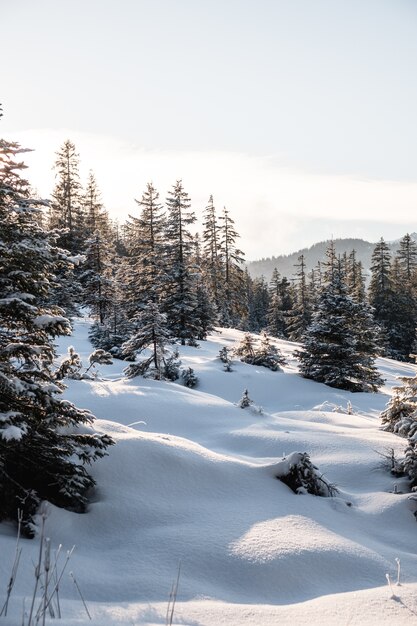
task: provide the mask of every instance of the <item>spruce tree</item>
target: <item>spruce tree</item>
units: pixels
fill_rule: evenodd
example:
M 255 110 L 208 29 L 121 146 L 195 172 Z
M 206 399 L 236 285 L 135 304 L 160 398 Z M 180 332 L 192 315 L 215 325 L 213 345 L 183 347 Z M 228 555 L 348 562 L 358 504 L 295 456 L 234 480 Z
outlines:
M 346 283 L 349 295 L 357 302 L 366 302 L 366 295 L 365 280 L 363 272 L 363 266 L 361 261 L 357 261 L 355 250 L 352 250 L 346 260 Z
M 268 322 L 267 330 L 273 337 L 285 337 L 285 325 L 283 309 L 283 305 L 280 288 L 281 278 L 277 268 L 274 268 L 269 287 L 269 304 L 267 316 Z
M 220 297 L 222 278 L 220 255 L 220 233 L 218 221 L 214 204 L 213 196 L 211 194 L 203 216 L 203 231 L 202 235 L 203 253 L 203 258 L 202 267 L 210 287 L 216 307 L 219 311 L 220 305 Z
M 101 194 L 94 174 L 90 169 L 84 194 L 82 198 L 82 202 L 84 218 L 85 236 L 90 238 L 94 232 L 98 231 L 103 239 L 110 241 L 113 235 L 113 229 L 108 216 L 101 199 Z
M 269 294 L 268 284 L 263 276 L 252 279 L 245 269 L 245 276 L 247 287 L 248 311 L 248 317 L 247 326 L 250 331 L 257 332 L 267 328 L 268 324 Z
M 243 252 L 236 247 L 236 240 L 240 237 L 234 226 L 234 221 L 230 216 L 228 210 L 224 207 L 220 220 L 220 257 L 222 268 L 223 279 L 222 284 L 222 294 L 219 313 L 221 324 L 225 326 L 239 327 L 243 319 L 247 317 L 247 302 L 242 302 L 242 293 L 244 285 L 244 273 L 243 268 L 244 256 Z
M 312 314 L 310 297 L 307 281 L 305 260 L 303 255 L 298 256 L 298 263 L 294 266 L 297 268 L 295 285 L 294 287 L 295 301 L 294 305 L 289 314 L 287 320 L 287 326 L 289 338 L 294 341 L 300 341 L 311 322 Z
M 410 360 L 410 355 L 413 350 L 416 339 L 417 313 L 416 274 L 417 262 L 417 245 L 408 233 L 400 240 L 400 245 L 391 268 L 392 298 L 392 317 L 391 344 L 394 357 L 404 360 Z
M 109 242 L 104 239 L 99 230 L 96 230 L 91 238 L 88 239 L 85 244 L 85 260 L 83 264 L 84 273 L 79 277 L 83 288 L 83 302 L 90 307 L 92 315 L 99 319 L 100 324 L 104 324 L 105 320 L 111 315 L 114 301 L 114 280 L 112 274 L 112 268 L 115 257 L 115 252 L 113 247 Z
M 148 300 L 159 304 L 163 287 L 163 265 L 165 216 L 162 205 L 159 200 L 159 194 L 152 183 L 148 183 L 146 189 L 142 195 L 141 200 L 135 200 L 141 211 L 139 217 L 131 216 L 126 226 L 128 233 L 128 256 L 126 260 L 126 270 L 124 274 L 126 300 L 128 315 L 132 316 L 139 312 L 146 307 Z
M 58 255 L 50 236 L 39 225 L 39 203 L 31 199 L 27 182 L 23 180 L 20 173 L 24 166 L 16 161 L 16 156 L 22 152 L 18 144 L 0 140 L 0 405 L 1 424 L 0 435 L 0 519 L 17 519 L 18 508 L 23 512 L 23 533 L 29 537 L 34 535 L 33 517 L 41 500 L 48 500 L 56 505 L 80 512 L 85 510 L 88 492 L 95 482 L 85 467 L 105 453 L 105 448 L 113 441 L 108 437 L 92 431 L 93 415 L 59 398 L 64 386 L 54 379 L 52 369 L 54 356 L 53 337 L 70 333 L 70 325 L 60 310 L 47 308 L 50 285 L 53 281 Z
M 79 173 L 79 155 L 76 151 L 75 145 L 68 139 L 56 154 L 57 158 L 54 166 L 56 171 L 57 182 L 52 195 L 53 200 L 51 204 L 49 226 L 51 228 L 66 229 L 67 231 L 60 236 L 59 244 L 72 253 L 79 253 L 82 247 L 84 222 L 82 188 Z
M 374 318 L 380 329 L 380 341 L 383 354 L 396 357 L 394 335 L 395 331 L 393 323 L 394 311 L 394 293 L 392 284 L 391 267 L 391 253 L 388 245 L 382 237 L 374 249 L 371 260 L 371 278 L 368 293 L 368 299 L 373 311 Z
M 197 340 L 205 340 L 209 332 L 214 330 L 214 326 L 218 320 L 218 315 L 215 303 L 215 296 L 206 281 L 203 269 L 203 264 L 200 253 L 200 246 L 198 233 L 196 234 L 195 241 L 195 256 L 194 260 L 195 270 L 195 283 L 196 305 L 194 313 L 197 324 Z
M 199 333 L 199 322 L 195 314 L 197 306 L 196 289 L 196 268 L 193 261 L 195 252 L 195 243 L 189 228 L 196 220 L 195 216 L 191 209 L 191 201 L 184 189 L 181 180 L 178 180 L 166 199 L 167 215 L 165 230 L 165 252 L 164 256 L 165 268 L 165 277 L 163 310 L 167 316 L 167 323 L 173 337 L 178 338 L 183 346 L 187 343 L 194 343 Z
M 300 360 L 300 372 L 303 376 L 333 387 L 354 391 L 375 391 L 383 383 L 374 364 L 377 348 L 374 340 L 375 336 L 369 312 L 365 310 L 348 295 L 343 279 L 341 265 L 337 261 L 334 251 L 334 245 L 330 244 L 327 253 L 327 265 L 326 269 L 327 283 L 320 296 L 317 309 L 313 316 L 312 323 L 306 332 L 303 347 L 297 354 Z
M 270 301 L 267 317 L 268 317 L 268 332 L 273 336 L 277 337 L 288 338 L 288 323 L 291 316 L 291 312 L 294 306 L 294 293 L 291 284 L 285 276 L 281 278 L 280 274 L 275 267 L 273 272 L 269 289 Z
M 137 314 L 137 332 L 127 341 L 123 344 L 122 349 L 124 355 L 133 357 L 144 352 L 149 347 L 150 354 L 139 362 L 133 363 L 125 369 L 126 376 L 130 378 L 139 375 L 150 375 L 156 379 L 160 379 L 164 378 L 164 374 L 163 369 L 166 363 L 166 347 L 170 340 L 170 335 L 167 329 L 166 316 L 160 312 L 159 308 L 157 303 L 149 300 L 146 307 Z

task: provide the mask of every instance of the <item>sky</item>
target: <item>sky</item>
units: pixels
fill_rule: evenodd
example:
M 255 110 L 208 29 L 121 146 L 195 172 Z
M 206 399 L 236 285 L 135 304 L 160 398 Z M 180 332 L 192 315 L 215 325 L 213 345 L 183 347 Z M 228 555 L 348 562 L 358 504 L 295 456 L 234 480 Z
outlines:
M 227 206 L 241 236 L 240 245 L 249 260 L 291 252 L 330 237 L 396 238 L 416 230 L 417 184 L 417 80 L 417 1 L 408 0 L 91 0 L 0 0 L 3 59 L 0 69 L 0 99 L 5 114 L 0 123 L 0 135 L 35 150 L 27 155 L 28 178 L 44 197 L 53 191 L 55 153 L 68 137 L 77 145 L 82 177 L 94 170 L 109 214 L 121 220 L 138 210 L 133 198 L 139 198 L 150 180 L 164 197 L 175 181 L 181 177 L 199 218 L 211 193 L 218 209 Z

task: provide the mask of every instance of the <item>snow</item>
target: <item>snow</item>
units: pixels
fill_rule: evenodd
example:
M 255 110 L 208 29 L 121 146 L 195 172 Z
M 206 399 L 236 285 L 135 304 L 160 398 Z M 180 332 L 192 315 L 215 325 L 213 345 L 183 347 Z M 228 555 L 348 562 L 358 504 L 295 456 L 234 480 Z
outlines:
M 221 346 L 231 347 L 244 336 L 239 331 L 223 329 L 197 347 L 179 347 L 183 368 L 192 367 L 199 379 L 197 388 L 140 378 L 126 380 L 123 375 L 124 362 L 115 359 L 113 365 L 100 365 L 96 380 L 68 380 L 65 398 L 97 415 L 96 429 L 111 435 L 118 443 L 90 469 L 98 483 L 87 514 L 81 515 L 51 507 L 45 526 L 53 546 L 76 547 L 70 563 L 93 619 L 90 623 L 73 582 L 66 575 L 61 592 L 62 621 L 47 619 L 47 624 L 116 626 L 164 624 L 169 592 L 182 563 L 174 622 L 196 626 L 298 624 L 392 624 L 417 623 L 417 556 L 414 550 L 417 528 L 413 514 L 417 503 L 408 499 L 404 482 L 391 476 L 380 455 L 393 447 L 400 456 L 406 441 L 380 429 L 379 413 L 383 409 L 398 375 L 414 375 L 415 366 L 380 358 L 378 365 L 387 381 L 381 393 L 368 394 L 343 392 L 299 377 L 293 353 L 297 345 L 283 340 L 276 343 L 289 363 L 281 373 L 235 361 L 227 373 L 218 355 Z M 306 452 L 325 477 L 340 489 L 334 499 L 295 494 L 276 477 L 298 452 Z M 23 552 L 7 619 L 0 618 L 0 624 L 21 625 L 22 597 L 30 598 L 38 541 L 22 540 Z M 6 590 L 15 548 L 15 528 L 9 523 L 0 524 L 0 589 Z M 85 365 L 92 350 L 87 337 L 90 321 L 82 318 L 74 324 L 74 335 L 60 339 L 58 353 L 65 356 L 68 345 L 74 345 Z M 236 406 L 245 388 L 263 413 Z M 398 557 L 401 562 L 401 586 L 395 586 Z M 394 590 L 387 586 L 386 573 L 390 574 Z M 354 414 L 348 414 L 349 401 Z

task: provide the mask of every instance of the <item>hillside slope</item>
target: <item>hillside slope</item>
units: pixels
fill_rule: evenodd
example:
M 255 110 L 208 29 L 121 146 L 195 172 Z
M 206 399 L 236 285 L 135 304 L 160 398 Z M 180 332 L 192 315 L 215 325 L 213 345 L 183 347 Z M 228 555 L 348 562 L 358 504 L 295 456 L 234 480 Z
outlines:
M 396 376 L 415 373 L 416 367 L 383 359 L 378 362 L 387 384 L 379 394 L 351 394 L 300 378 L 293 355 L 294 343 L 277 341 L 289 362 L 282 373 L 235 362 L 231 373 L 224 372 L 217 353 L 223 345 L 232 346 L 242 333 L 224 329 L 196 348 L 180 347 L 183 365 L 193 367 L 201 380 L 197 389 L 189 389 L 180 384 L 122 377 L 123 361 L 101 367 L 98 379 L 91 381 L 68 381 L 67 398 L 95 412 L 99 429 L 112 435 L 118 443 L 91 469 L 98 483 L 88 514 L 80 515 L 50 507 L 46 530 L 54 546 L 77 547 L 70 563 L 96 625 L 165 624 L 166 601 L 180 562 L 181 568 L 176 623 L 213 626 L 220 624 L 316 624 L 404 624 L 417 619 L 417 556 L 414 549 L 417 526 L 406 494 L 393 493 L 395 482 L 401 492 L 404 485 L 390 476 L 378 453 L 393 448 L 400 454 L 405 441 L 379 429 L 379 413 L 387 401 Z M 334 499 L 295 494 L 276 478 L 277 464 L 283 456 L 295 451 L 307 452 L 330 481 L 337 483 L 341 493 Z M 18 575 L 7 625 L 21 624 L 22 597 L 29 597 L 32 586 L 31 559 L 35 561 L 39 541 L 23 541 L 22 566 Z M 72 625 L 90 623 L 74 586 L 67 578 L 61 589 L 63 620 L 57 623 Z M 0 525 L 0 584 L 6 587 L 14 550 L 14 529 L 10 523 Z M 63 354 L 72 343 L 85 359 L 91 350 L 87 337 L 89 320 L 78 320 L 73 337 L 60 339 L 59 350 Z M 401 560 L 403 586 L 395 588 L 399 599 L 393 601 L 384 576 L 388 571 L 395 581 L 396 557 Z M 242 410 L 235 405 L 246 387 L 258 407 Z M 353 404 L 354 415 L 346 414 L 348 400 Z
M 298 261 L 298 257 L 303 254 L 306 266 L 308 272 L 315 267 L 319 261 L 324 261 L 326 250 L 330 241 L 321 241 L 308 248 L 301 249 L 291 254 L 275 256 L 247 262 L 248 271 L 253 278 L 263 276 L 269 281 L 272 275 L 274 268 L 277 268 L 280 274 L 288 278 L 292 278 L 296 270 L 295 265 Z M 334 239 L 335 248 L 337 254 L 349 253 L 355 249 L 357 260 L 362 262 L 367 278 L 370 274 L 371 257 L 376 244 L 357 238 L 345 238 L 341 239 Z M 387 242 L 394 256 L 399 246 L 399 240 Z M 411 233 L 412 238 L 417 242 L 417 233 Z

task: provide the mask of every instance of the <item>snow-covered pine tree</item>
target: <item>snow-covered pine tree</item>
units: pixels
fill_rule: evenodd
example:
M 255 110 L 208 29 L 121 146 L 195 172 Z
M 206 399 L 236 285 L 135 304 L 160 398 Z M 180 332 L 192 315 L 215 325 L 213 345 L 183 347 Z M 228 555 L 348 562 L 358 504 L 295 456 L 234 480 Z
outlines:
M 393 388 L 394 392 L 383 412 L 381 413 L 382 427 L 385 431 L 393 432 L 403 437 L 413 437 L 417 430 L 417 375 L 413 377 L 398 377 L 402 384 Z
M 269 304 L 267 316 L 268 322 L 267 329 L 270 334 L 275 337 L 285 337 L 285 326 L 280 289 L 280 275 L 276 267 L 274 268 L 269 286 Z
M 391 253 L 388 245 L 382 237 L 374 248 L 371 260 L 371 278 L 368 291 L 368 300 L 373 312 L 373 316 L 380 329 L 380 340 L 382 353 L 395 358 L 393 335 L 395 333 L 393 325 L 393 318 L 394 314 L 393 307 L 394 294 L 391 279 Z
M 103 239 L 110 242 L 113 229 L 106 210 L 101 199 L 101 195 L 94 173 L 90 170 L 82 200 L 84 219 L 85 232 L 87 237 L 91 236 L 94 232 L 98 231 Z
M 267 329 L 270 334 L 275 337 L 288 338 L 288 330 L 287 325 L 294 303 L 294 296 L 290 283 L 286 277 L 281 277 L 277 269 L 275 268 L 272 275 L 271 281 L 269 286 L 270 302 L 268 310 L 268 324 Z
M 214 204 L 213 196 L 211 194 L 204 212 L 203 219 L 202 246 L 203 250 L 202 259 L 202 268 L 209 285 L 217 311 L 220 307 L 220 296 L 222 280 L 222 276 L 220 256 L 220 234 L 216 211 Z
M 363 272 L 363 266 L 361 261 L 357 261 L 356 256 L 356 251 L 352 250 L 346 260 L 346 284 L 349 295 L 353 298 L 355 302 L 366 302 L 366 295 L 365 278 Z
M 115 251 L 110 242 L 104 239 L 100 231 L 96 230 L 91 237 L 86 240 L 84 250 L 85 260 L 83 264 L 83 272 L 80 276 L 80 281 L 83 287 L 83 303 L 90 307 L 91 314 L 98 319 L 100 324 L 104 324 L 105 320 L 110 317 L 113 309 L 114 299 L 114 279 L 112 273 L 112 269 L 115 258 Z
M 312 307 L 310 299 L 310 295 L 307 282 L 306 267 L 304 255 L 303 254 L 298 257 L 298 263 L 294 265 L 296 266 L 294 293 L 295 297 L 294 305 L 289 314 L 287 320 L 287 331 L 291 340 L 296 341 L 300 341 L 311 322 L 312 316 Z
M 245 279 L 247 286 L 248 312 L 247 327 L 251 332 L 258 332 L 268 327 L 269 293 L 268 284 L 263 276 L 252 279 L 245 269 Z
M 253 400 L 249 397 L 249 393 L 247 389 L 245 389 L 242 396 L 237 405 L 239 408 L 244 409 L 249 407 L 253 404 Z
M 194 343 L 200 332 L 198 319 L 195 314 L 197 306 L 196 288 L 195 241 L 188 228 L 197 220 L 191 209 L 191 201 L 183 186 L 182 181 L 178 180 L 167 197 L 166 204 L 168 210 L 165 229 L 165 251 L 164 255 L 165 269 L 163 310 L 167 316 L 168 327 L 173 337 L 180 340 L 181 344 Z
M 282 354 L 276 346 L 272 344 L 269 337 L 265 331 L 262 331 L 260 345 L 256 347 L 252 363 L 254 365 L 266 367 L 274 371 L 281 370 L 281 366 L 286 364 L 286 361 Z
M 82 189 L 79 173 L 79 156 L 73 143 L 68 138 L 56 154 L 57 158 L 54 165 L 56 172 L 57 181 L 52 196 L 52 201 L 50 206 L 49 225 L 50 229 L 66 229 L 59 239 L 57 243 L 74 254 L 80 253 L 84 236 L 84 219 Z
M 206 340 L 208 333 L 214 330 L 214 326 L 218 321 L 218 315 L 212 290 L 206 281 L 203 269 L 203 262 L 200 253 L 200 246 L 198 232 L 195 237 L 195 255 L 194 259 L 195 273 L 195 283 L 196 307 L 194 312 L 197 322 L 197 340 Z
M 105 449 L 113 441 L 105 435 L 99 435 L 92 430 L 93 415 L 60 398 L 63 385 L 54 380 L 52 369 L 54 354 L 52 339 L 59 335 L 71 333 L 69 323 L 59 310 L 46 308 L 42 305 L 48 301 L 50 284 L 53 280 L 57 256 L 49 235 L 39 226 L 37 202 L 30 198 L 28 184 L 20 175 L 24 165 L 15 160 L 23 150 L 15 143 L 0 140 L 0 422 L 0 519 L 17 519 L 18 508 L 22 511 L 23 519 L 22 531 L 29 537 L 34 535 L 33 517 L 41 500 L 47 500 L 56 505 L 80 512 L 85 510 L 87 495 L 94 482 L 85 466 L 105 454 Z
M 56 154 L 57 158 L 54 165 L 56 172 L 56 183 L 49 206 L 49 212 L 48 227 L 50 231 L 56 231 L 58 235 L 57 241 L 58 245 L 69 251 L 73 263 L 58 264 L 56 271 L 57 280 L 52 287 L 50 294 L 50 302 L 61 307 L 70 315 L 77 314 L 82 300 L 82 289 L 79 279 L 81 270 L 83 243 L 86 238 L 82 191 L 79 174 L 79 156 L 74 145 L 70 140 L 66 140 L 61 148 Z
M 236 247 L 236 240 L 240 237 L 234 226 L 234 221 L 230 216 L 228 211 L 225 206 L 219 219 L 220 221 L 220 258 L 223 278 L 221 300 L 219 312 L 220 316 L 220 321 L 223 326 L 240 327 L 241 321 L 247 317 L 247 303 L 242 300 L 242 296 L 244 285 L 244 272 L 243 267 L 244 257 L 244 253 Z
M 164 369 L 166 362 L 166 347 L 170 340 L 170 335 L 167 327 L 165 314 L 161 313 L 157 303 L 149 300 L 146 307 L 141 310 L 137 315 L 135 322 L 138 330 L 130 339 L 123 344 L 122 349 L 124 356 L 134 356 L 142 353 L 149 347 L 149 354 L 145 358 L 138 362 L 134 362 L 125 369 L 126 376 L 130 378 L 140 375 L 146 375 L 151 376 L 156 379 L 164 379 Z
M 355 391 L 375 391 L 383 383 L 374 364 L 376 348 L 372 342 L 373 331 L 366 326 L 370 322 L 369 317 L 362 309 L 360 304 L 354 302 L 347 292 L 340 267 L 335 256 L 334 247 L 331 242 L 327 251 L 328 260 L 326 270 L 327 285 L 325 285 L 320 296 L 317 309 L 313 316 L 312 324 L 306 331 L 302 350 L 297 353 L 300 363 L 300 372 L 303 376 L 333 387 Z M 361 334 L 366 332 L 366 342 L 362 344 Z M 364 351 L 366 343 L 369 353 Z
M 413 350 L 416 337 L 417 315 L 417 298 L 416 289 L 417 267 L 417 245 L 408 233 L 402 238 L 391 268 L 391 281 L 393 292 L 391 305 L 392 323 L 390 336 L 393 355 L 403 360 L 410 360 L 410 354 Z
M 255 356 L 255 341 L 253 337 L 250 333 L 245 333 L 242 339 L 233 351 L 234 355 L 238 356 L 242 362 L 252 364 L 253 360 Z
M 139 217 L 131 216 L 126 225 L 127 237 L 128 256 L 124 273 L 126 309 L 129 318 L 143 310 L 149 301 L 160 304 L 163 287 L 163 260 L 165 216 L 162 205 L 159 200 L 159 194 L 152 183 L 148 183 L 141 199 L 136 201 L 141 211 Z

